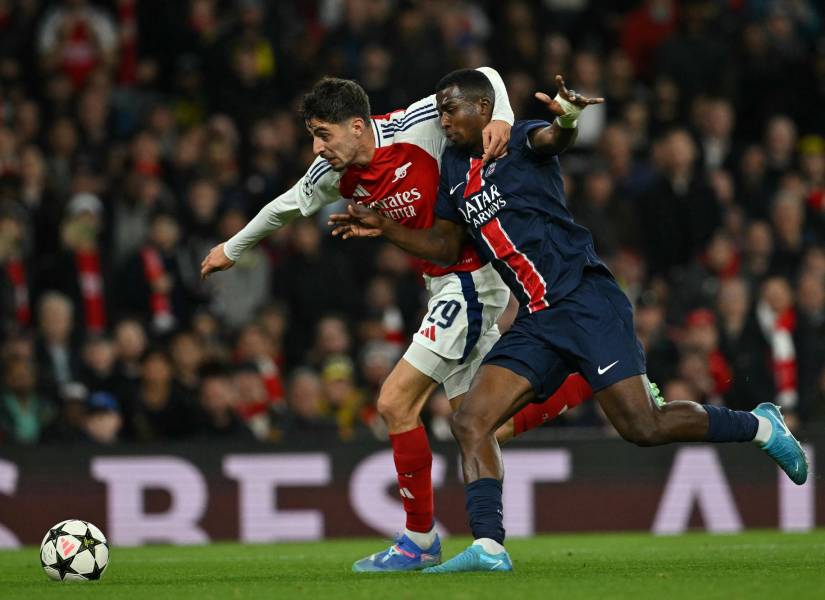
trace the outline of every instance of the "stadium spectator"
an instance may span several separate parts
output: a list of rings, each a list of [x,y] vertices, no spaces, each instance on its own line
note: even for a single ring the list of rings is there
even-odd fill
[[[201,382],[199,392],[199,409],[196,413],[194,430],[196,436],[202,439],[214,439],[238,441],[255,440],[254,435],[237,413],[238,398],[228,371],[222,364],[205,364],[201,371]]]
[[[120,434],[123,423],[119,404],[116,398],[107,392],[95,392],[89,396],[86,405],[86,411],[83,420],[83,428],[87,441],[99,444],[108,445],[116,443],[120,438]]]
[[[126,411],[123,436],[131,441],[146,442],[162,440],[179,439],[190,435],[192,430],[192,401],[187,398],[183,389],[178,385],[173,376],[173,364],[165,351],[150,348],[141,359],[141,380],[122,401]]]
[[[324,400],[321,379],[315,371],[305,368],[299,368],[294,371],[288,387],[287,401],[289,412],[282,425],[285,439],[292,442],[303,440],[311,440],[324,439],[331,440],[337,437],[338,428],[334,420],[324,415],[323,404]]]
[[[794,342],[798,349],[799,395],[799,406],[800,418],[804,421],[812,418],[815,411],[820,410],[817,406],[817,386],[825,359],[825,273],[819,273],[813,270],[806,270],[800,277],[797,284],[797,323]]]
[[[254,323],[249,323],[239,334],[234,356],[235,361],[239,363],[249,362],[255,365],[262,383],[263,383],[268,403],[274,406],[282,403],[284,399],[283,382],[279,367],[275,359],[274,350],[269,339],[262,327]]]
[[[119,305],[123,308],[139,314],[150,323],[153,331],[158,334],[168,333],[178,326],[187,324],[189,317],[189,298],[183,282],[183,270],[185,269],[178,244],[180,237],[180,226],[172,214],[165,212],[157,212],[152,216],[147,240],[138,252],[120,270],[118,290],[120,295]]]
[[[106,336],[89,337],[84,343],[82,351],[82,360],[80,380],[90,392],[104,391],[114,395],[118,393],[115,369],[116,363],[116,352],[113,340]]]
[[[674,130],[665,136],[661,142],[661,155],[659,159],[657,179],[642,193],[638,207],[641,218],[641,232],[644,252],[649,261],[651,273],[655,275],[670,273],[673,268],[685,265],[702,249],[721,220],[719,207],[715,195],[703,175],[694,169],[696,146],[686,130]]]
[[[66,215],[61,225],[62,249],[49,260],[42,261],[38,274],[38,291],[54,290],[66,295],[74,304],[75,331],[80,335],[98,335],[105,332],[112,313],[112,290],[113,282],[107,254],[99,242],[103,227],[103,204],[97,196],[87,192],[73,195],[66,208]]]
[[[137,387],[141,374],[141,368],[140,361],[147,347],[146,331],[140,321],[132,318],[126,318],[117,323],[114,329],[114,337],[116,352],[115,378],[118,391],[118,397],[129,392]]]
[[[364,399],[363,392],[355,386],[353,361],[347,356],[333,356],[326,360],[320,373],[323,391],[323,406],[322,411],[332,417],[337,425],[339,438],[346,441],[354,438],[358,432],[365,425],[361,421],[361,409]]]
[[[31,265],[26,246],[26,214],[22,208],[11,202],[3,202],[0,206],[0,311],[0,335],[26,329],[32,323],[31,284]]]
[[[171,339],[169,344],[175,379],[186,395],[194,398],[199,384],[199,371],[204,361],[204,350],[199,344],[195,335],[189,331],[180,331]]]
[[[56,406],[36,390],[37,380],[36,368],[32,361],[22,356],[17,356],[5,361],[3,372],[3,386],[0,395],[0,443],[35,444],[40,440],[44,430],[57,416]]]
[[[47,292],[40,300],[38,307],[39,334],[37,338],[35,348],[40,384],[48,396],[56,397],[63,385],[79,381],[81,370],[77,343],[73,337],[73,318],[74,306],[69,298],[58,292]]]
[[[320,367],[328,358],[338,355],[349,355],[352,351],[352,344],[351,335],[345,319],[337,314],[330,314],[322,317],[317,323],[315,331],[315,342],[311,349],[306,353],[307,361],[310,365]]]
[[[719,317],[719,347],[731,369],[730,387],[724,392],[725,403],[729,408],[741,410],[749,409],[754,403],[771,401],[774,391],[774,382],[767,367],[770,359],[770,348],[758,324],[753,307],[751,290],[743,278],[734,277],[721,282],[717,296],[716,307]]]
[[[268,396],[266,387],[257,366],[251,362],[244,362],[235,367],[232,377],[233,384],[238,394],[237,412],[256,438],[262,441],[276,441],[281,432],[272,426],[285,411],[285,406],[273,406]]]

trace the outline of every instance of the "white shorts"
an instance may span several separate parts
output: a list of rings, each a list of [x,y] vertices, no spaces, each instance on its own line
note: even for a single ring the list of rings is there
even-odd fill
[[[470,383],[483,358],[501,336],[496,323],[506,307],[511,293],[492,266],[488,264],[472,272],[453,273],[438,277],[424,276],[429,296],[428,311],[403,358],[416,369],[444,386],[447,397],[451,399],[464,393],[469,389]]]

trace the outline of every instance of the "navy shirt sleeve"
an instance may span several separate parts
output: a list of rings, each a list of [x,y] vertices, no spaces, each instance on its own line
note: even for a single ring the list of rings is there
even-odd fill
[[[523,151],[533,154],[534,152],[529,141],[529,133],[535,129],[547,127],[551,124],[544,120],[522,120],[516,122],[512,128],[510,141],[508,146],[512,149]]]
[[[455,196],[450,193],[450,183],[448,174],[449,150],[442,155],[442,161],[439,186],[435,211],[437,217],[452,221],[461,224],[467,224],[458,211],[454,200]],[[461,188],[454,193],[461,193]]]

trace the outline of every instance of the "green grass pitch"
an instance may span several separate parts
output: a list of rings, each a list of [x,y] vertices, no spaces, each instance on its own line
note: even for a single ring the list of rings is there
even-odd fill
[[[36,547],[0,553],[0,597],[4,599],[78,598],[173,599],[297,598],[334,599],[365,598],[370,600],[411,598],[519,600],[529,598],[589,599],[624,598],[690,599],[825,598],[825,530],[806,534],[783,534],[775,532],[750,532],[738,535],[691,534],[671,537],[656,537],[643,534],[561,535],[509,540],[508,545],[516,569],[513,573],[447,575],[401,574],[351,574],[351,561],[382,548],[383,540],[352,540],[264,545],[220,543],[198,547],[159,546],[139,548],[113,548],[108,571],[100,582],[64,583],[49,581],[40,568]],[[467,538],[451,538],[445,542],[445,559],[468,544]]]

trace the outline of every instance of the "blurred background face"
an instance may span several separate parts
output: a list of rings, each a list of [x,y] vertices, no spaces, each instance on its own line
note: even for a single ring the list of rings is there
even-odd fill
[[[233,375],[233,384],[237,393],[239,404],[244,405],[255,405],[267,403],[267,393],[262,379],[259,373],[253,370],[241,370]]]
[[[665,160],[670,171],[680,173],[688,171],[692,168],[695,158],[695,145],[689,134],[685,131],[680,130],[673,133],[667,138]]]
[[[317,375],[309,373],[300,373],[294,376],[289,389],[288,402],[290,408],[297,416],[307,419],[311,419],[319,416],[323,398],[323,389],[320,380]]]
[[[179,239],[180,231],[178,223],[172,218],[168,216],[162,216],[154,219],[151,226],[150,233],[150,239],[158,248],[165,252],[169,252],[175,248]]]
[[[197,370],[203,360],[203,352],[202,348],[193,335],[188,333],[184,333],[176,336],[172,343],[171,350],[174,363],[181,369],[185,371],[190,372]]]
[[[88,365],[95,371],[99,373],[110,373],[114,365],[116,358],[116,353],[115,346],[111,340],[107,338],[102,338],[89,341],[84,348],[84,362]]]
[[[813,314],[820,314],[825,308],[825,276],[811,272],[806,274],[801,277],[798,284],[797,295],[799,307],[804,311]]]
[[[310,219],[303,219],[293,223],[291,240],[297,251],[306,256],[316,256],[319,252],[321,241],[321,233],[316,223]]]
[[[792,153],[796,139],[796,128],[792,121],[786,117],[775,117],[769,121],[766,132],[766,145],[769,155],[776,157],[787,157]]]
[[[735,257],[735,248],[732,240],[726,235],[722,233],[718,233],[713,236],[710,242],[706,253],[708,264],[714,271],[720,271],[729,265]]]
[[[219,198],[217,189],[215,185],[205,180],[199,180],[190,188],[189,199],[189,205],[191,210],[197,221],[202,222],[209,222],[214,218],[218,205]]]
[[[247,224],[247,219],[244,213],[238,210],[229,209],[222,215],[219,225],[219,233],[222,239],[228,239],[240,231]]]
[[[55,343],[63,343],[67,341],[71,333],[73,321],[72,307],[70,302],[66,299],[55,297],[49,297],[42,302],[40,309],[39,320],[42,333],[48,342]]]
[[[346,357],[336,357],[327,361],[322,370],[321,375],[324,396],[328,403],[336,407],[344,405],[349,396],[354,390],[354,374],[352,362]]]
[[[742,317],[748,312],[750,304],[750,295],[748,287],[744,280],[738,279],[734,279],[721,282],[717,303],[718,310],[724,319],[732,319]]]
[[[209,377],[202,382],[200,397],[201,405],[208,414],[218,416],[224,415],[230,412],[233,408],[236,402],[237,397],[229,379],[222,377]]]
[[[115,334],[115,342],[117,350],[117,354],[123,361],[137,361],[143,353],[146,346],[146,335],[142,326],[138,323],[134,321],[124,321],[117,326]]]
[[[785,279],[778,277],[774,277],[769,279],[763,284],[761,294],[762,300],[768,304],[774,312],[780,313],[789,308],[793,305],[793,293],[788,283]]]
[[[350,343],[350,336],[345,322],[337,317],[328,317],[321,320],[318,326],[317,335],[317,344],[320,350],[325,354],[345,354],[349,351]]]
[[[251,325],[243,329],[238,339],[237,352],[241,359],[251,360],[267,358],[270,353],[270,347],[267,339],[262,329],[255,325]]]
[[[26,396],[34,392],[36,383],[35,370],[33,363],[31,361],[21,357],[16,357],[7,362],[5,369],[4,385],[11,392],[19,396]]]
[[[769,225],[763,222],[759,221],[751,224],[747,229],[746,248],[748,254],[754,256],[769,256],[773,251],[773,236]]]
[[[141,372],[143,381],[147,383],[156,385],[169,383],[172,377],[172,369],[168,359],[163,353],[153,352],[146,357],[143,362]]]

